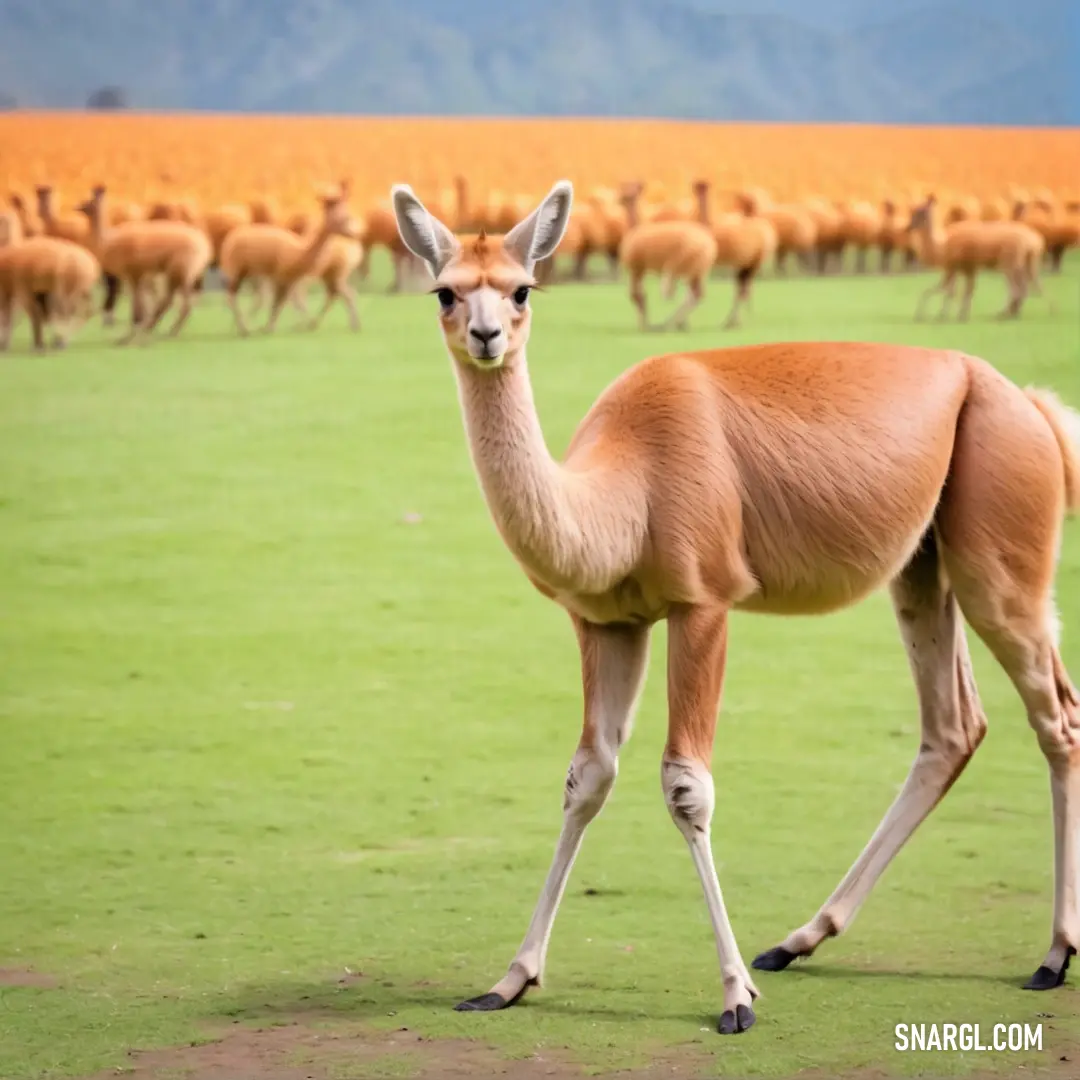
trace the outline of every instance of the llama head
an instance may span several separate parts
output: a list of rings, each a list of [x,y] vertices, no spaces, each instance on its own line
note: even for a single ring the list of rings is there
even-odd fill
[[[556,183],[535,210],[501,238],[487,236],[483,231],[465,244],[427,210],[408,185],[394,185],[392,198],[399,233],[405,246],[426,264],[435,282],[432,291],[438,299],[441,328],[448,350],[456,361],[484,370],[501,368],[507,356],[516,355],[527,342],[531,321],[530,294],[536,283],[534,272],[537,263],[553,254],[565,234],[572,202],[572,186],[567,180]]]

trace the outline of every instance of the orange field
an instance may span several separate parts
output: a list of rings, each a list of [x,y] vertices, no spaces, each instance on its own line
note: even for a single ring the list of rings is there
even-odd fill
[[[1069,129],[921,128],[845,125],[716,124],[650,120],[289,117],[171,114],[12,113],[0,114],[0,183],[5,191],[27,191],[39,182],[53,183],[64,205],[84,196],[92,183],[105,182],[113,195],[136,200],[188,197],[206,205],[269,196],[284,207],[309,205],[313,186],[349,176],[360,205],[384,199],[392,182],[407,181],[422,194],[446,188],[457,173],[468,177],[474,193],[540,193],[562,175],[584,188],[641,179],[655,191],[682,195],[699,175],[722,187],[759,184],[781,200],[819,194],[830,198],[904,196],[931,189],[983,198],[1004,193],[1012,184],[1073,195],[1080,187],[1080,135]]]

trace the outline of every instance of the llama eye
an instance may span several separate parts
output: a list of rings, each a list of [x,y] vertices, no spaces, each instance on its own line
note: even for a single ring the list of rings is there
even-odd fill
[[[521,286],[512,295],[513,302],[518,306],[522,306],[526,303],[530,293],[530,288],[527,286]]]
[[[437,297],[442,308],[446,311],[450,310],[454,305],[456,298],[452,290],[448,288],[442,288],[437,291]]]

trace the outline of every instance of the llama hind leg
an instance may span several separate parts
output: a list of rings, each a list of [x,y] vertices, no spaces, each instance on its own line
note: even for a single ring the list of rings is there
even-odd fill
[[[639,329],[646,332],[649,328],[647,316],[647,302],[643,282],[643,276],[638,270],[631,270],[630,285],[630,297],[638,312],[639,320]]]
[[[691,313],[702,301],[704,294],[703,280],[701,276],[694,276],[687,280],[687,296],[679,307],[663,324],[664,330],[673,327],[678,330],[689,330],[689,317]]]
[[[965,322],[969,320],[976,280],[974,273],[966,273],[957,316],[958,322]],[[951,287],[948,296],[951,301],[952,295]]]
[[[456,1011],[493,1011],[514,1005],[530,986],[542,985],[548,942],[562,896],[587,827],[604,806],[618,772],[618,751],[629,737],[635,709],[647,666],[649,633],[647,628],[597,626],[574,618],[580,648],[584,704],[584,727],[578,747],[571,761],[565,783],[563,823],[551,865],[525,937],[505,976],[488,992],[457,1004]]]
[[[811,955],[824,939],[838,935],[848,926],[885,869],[921,823],[928,816],[958,778],[984,737],[987,723],[979,701],[957,601],[944,578],[937,542],[932,531],[907,567],[890,587],[895,613],[917,689],[921,724],[921,745],[903,787],[861,854],[832,894],[809,922],[789,934],[780,945],[755,957],[753,968],[775,972],[786,968],[794,959]]]
[[[984,587],[971,581],[964,612],[1011,679],[1025,705],[1028,719],[1049,767],[1053,812],[1055,881],[1051,948],[1024,988],[1034,990],[1050,990],[1064,983],[1070,959],[1080,947],[1080,696],[1070,680],[1057,649],[1055,619],[1044,596],[1034,601],[1018,594],[1014,596],[1007,616],[1000,598],[985,596]]]
[[[1005,670],[1018,692],[1049,769],[1053,811],[1055,881],[1051,946],[1027,988],[1048,989],[1063,983],[1069,959],[1080,947],[1080,699],[1063,665],[1057,645],[1058,632],[1052,592],[1062,528],[1063,484],[1060,447],[1043,416],[995,375],[979,375],[958,430],[949,487],[938,512],[945,563],[966,619]]]
[[[177,316],[168,332],[169,337],[177,336],[191,314],[193,303],[193,286],[188,286],[180,288],[180,306]]]
[[[737,268],[735,275],[735,290],[732,307],[722,329],[734,329],[740,324],[740,312],[743,306],[749,307],[752,282],[757,268],[748,266]]]
[[[167,281],[164,292],[150,319],[140,330],[141,335],[144,339],[148,339],[162,319],[174,300],[179,290],[178,285],[172,281]]]

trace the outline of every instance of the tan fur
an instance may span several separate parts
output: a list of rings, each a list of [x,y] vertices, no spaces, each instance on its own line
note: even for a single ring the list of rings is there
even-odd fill
[[[880,268],[883,273],[891,272],[893,255],[899,253],[907,259],[914,259],[914,252],[907,226],[910,215],[903,215],[897,202],[892,198],[887,198],[882,201],[881,214],[881,225],[878,241],[881,253]]]
[[[777,204],[758,195],[757,200],[760,215],[770,221],[778,236],[775,256],[777,273],[786,273],[787,256],[794,255],[805,265],[813,251],[817,240],[817,225],[814,218],[806,208],[791,203]]]
[[[63,348],[72,334],[90,314],[92,291],[102,273],[96,257],[84,246],[58,238],[41,236],[20,238],[16,218],[14,229],[11,220],[0,223],[0,230],[4,235],[0,240],[0,350],[8,347],[16,302],[23,307],[30,319],[34,346],[38,351],[45,348],[44,330],[51,323],[54,329],[53,346]]]
[[[317,221],[308,210],[297,210],[288,215],[286,222],[286,227],[297,235],[302,236],[310,232],[313,228],[317,228]]]
[[[35,220],[20,193],[14,192],[9,195],[9,203],[13,212],[18,219],[21,236],[27,238],[41,234],[43,230],[41,223]]]
[[[108,207],[109,224],[113,226],[124,224],[131,221],[146,220],[146,211],[139,204],[130,201],[110,203]]]
[[[393,277],[387,291],[392,292],[400,292],[405,286],[410,269],[415,262],[401,241],[392,210],[384,202],[368,208],[364,215],[364,227],[360,240],[365,251],[369,254],[376,248],[381,247],[387,250],[391,257],[393,269]]]
[[[0,247],[17,244],[21,242],[25,237],[20,216],[15,209],[0,211]]]
[[[91,230],[88,221],[82,215],[68,216],[58,215],[55,210],[53,188],[49,185],[39,185],[36,189],[38,201],[38,214],[42,224],[42,231],[44,235],[67,240],[92,249]]]
[[[249,206],[251,224],[278,224],[281,218],[281,212],[275,200],[266,196],[250,199]]]
[[[961,611],[1012,678],[1052,772],[1056,882],[1052,946],[1032,985],[1054,986],[1080,941],[1080,701],[1057,652],[1051,593],[1065,504],[1074,503],[1079,449],[1068,437],[1068,412],[1046,395],[1025,393],[981,359],[955,351],[864,343],[782,343],[651,356],[623,373],[600,394],[575,431],[561,462],[551,456],[536,412],[526,357],[532,310],[520,297],[531,281],[530,261],[553,246],[569,214],[569,185],[563,182],[501,244],[457,244],[406,188],[395,189],[399,226],[436,277],[442,335],[456,377],[469,450],[492,519],[505,544],[535,587],[570,612],[580,648],[585,719],[565,785],[563,829],[528,931],[507,973],[489,993],[460,1004],[466,1011],[504,1008],[542,980],[549,937],[577,850],[614,784],[646,666],[650,626],[668,622],[668,735],[661,772],[665,801],[692,854],[713,923],[723,984],[722,1033],[747,1030],[757,992],[727,916],[709,841],[714,802],[711,762],[731,611],[817,614],[845,607],[888,584],[916,683],[923,731],[911,773],[871,842],[814,918],[753,964],[774,971],[844,930],[888,864],[961,773],[986,732],[961,621]]]
[[[226,283],[227,296],[239,334],[246,335],[248,331],[236,300],[238,291],[246,280],[269,282],[273,290],[273,299],[265,331],[272,331],[287,299],[304,278],[320,278],[327,287],[327,303],[317,319],[321,319],[335,297],[341,296],[349,308],[353,326],[357,327],[352,293],[346,282],[339,281],[339,273],[347,261],[340,250],[330,246],[334,237],[352,237],[355,245],[359,227],[350,214],[344,193],[323,196],[323,222],[315,233],[302,237],[281,226],[254,223],[233,228],[222,245],[220,268]],[[354,265],[360,264],[358,252]]]
[[[648,274],[657,273],[667,282],[666,292],[670,295],[678,281],[686,281],[688,295],[683,304],[662,324],[662,328],[686,329],[691,312],[704,298],[706,280],[716,260],[718,248],[716,239],[710,227],[692,221],[668,220],[639,222],[637,214],[642,185],[630,185],[623,191],[623,199],[629,225],[619,246],[619,260],[629,273],[630,298],[639,312],[639,325],[642,330],[649,329],[644,281]]]
[[[211,242],[213,251],[212,265],[218,265],[220,258],[221,248],[225,239],[234,228],[251,223],[250,207],[238,203],[228,204],[213,208],[206,213],[202,225]]]
[[[758,272],[775,254],[778,244],[777,230],[771,221],[759,214],[757,197],[750,193],[741,193],[736,198],[737,211],[712,215],[708,203],[709,183],[701,179],[692,186],[698,206],[698,221],[712,231],[718,245],[713,265],[729,268],[733,271],[735,289],[732,306],[723,326],[726,330],[738,326],[741,309],[750,302],[752,286]]]
[[[815,249],[816,270],[820,273],[824,273],[834,266],[838,269],[842,258],[845,241],[842,229],[842,215],[835,205],[827,200],[816,195],[805,200],[804,205],[814,220],[817,231]]]
[[[1048,390],[1029,386],[1025,391],[1050,426],[1058,443],[1062,458],[1066,507],[1070,514],[1080,510],[1080,413],[1065,406],[1055,394]]]
[[[867,269],[867,256],[870,249],[880,243],[883,224],[882,215],[876,206],[864,200],[850,200],[841,204],[840,232],[845,246],[854,248],[856,253],[855,270],[863,274]]]
[[[91,240],[103,270],[125,284],[132,296],[132,324],[130,330],[118,343],[126,344],[139,335],[148,338],[178,296],[181,304],[177,316],[169,331],[170,336],[177,335],[190,315],[194,294],[213,257],[212,245],[206,234],[199,228],[181,221],[157,219],[127,222],[115,227],[106,225],[108,214],[105,187],[100,185],[95,188],[91,198],[79,208],[90,222]],[[148,287],[160,276],[164,284],[163,294],[157,301],[148,319],[144,318],[143,305]]]
[[[571,214],[571,222],[556,254],[572,257],[573,263],[571,277],[575,280],[586,281],[588,260],[594,255],[604,254],[608,257],[611,276],[616,276],[619,263],[619,246],[626,231],[624,216],[620,225],[619,215],[598,200],[593,204],[575,206]],[[517,207],[511,226],[523,216],[522,207]]]
[[[1003,197],[994,197],[982,201],[980,208],[980,219],[984,221],[991,221],[1008,220],[1010,216],[1010,209],[1008,200]]]
[[[1017,318],[1030,287],[1041,295],[1038,270],[1046,244],[1039,234],[1019,221],[986,222],[979,220],[962,220],[939,230],[934,221],[935,198],[931,196],[913,215],[908,229],[919,260],[928,266],[943,268],[943,279],[923,293],[916,308],[916,320],[921,318],[928,298],[939,292],[944,293],[940,318],[946,318],[958,275],[966,280],[958,316],[960,320],[968,319],[977,273],[983,269],[996,269],[1004,275],[1009,289],[1009,300],[999,316],[1003,318]]]
[[[1045,195],[1023,206],[1021,220],[1041,235],[1045,243],[1051,269],[1055,272],[1060,272],[1065,252],[1070,248],[1080,245],[1080,216],[1065,211],[1052,195]]]
[[[982,208],[978,199],[972,196],[958,196],[947,202],[944,213],[944,222],[946,226],[964,221],[976,221],[981,219]]]
[[[310,329],[317,329],[335,300],[340,299],[347,309],[351,327],[355,332],[361,328],[356,305],[356,295],[350,283],[351,275],[361,267],[364,256],[364,247],[359,238],[363,231],[363,222],[353,219],[350,235],[330,235],[325,255],[319,262],[318,280],[324,287],[325,297],[323,306],[310,322]],[[315,230],[309,230],[308,236]]]

